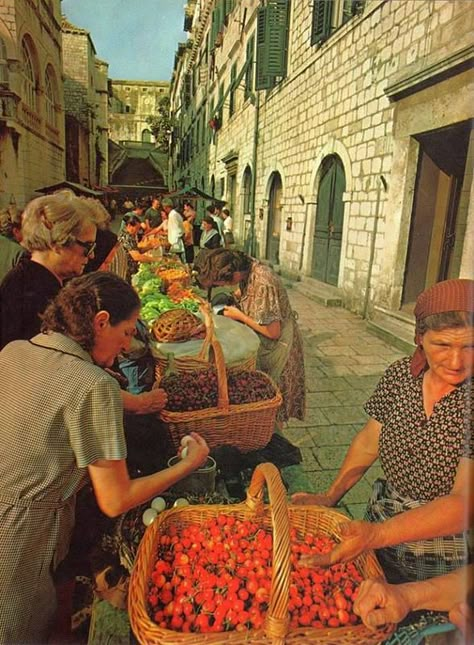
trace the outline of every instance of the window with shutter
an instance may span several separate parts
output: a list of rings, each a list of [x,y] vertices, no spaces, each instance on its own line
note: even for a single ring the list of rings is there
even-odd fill
[[[311,45],[321,43],[329,37],[331,33],[332,14],[334,2],[333,0],[314,0],[311,40]]]
[[[225,0],[225,12],[226,16],[231,13],[234,7],[234,0]]]
[[[218,20],[219,18],[218,13],[218,9],[219,8],[215,7],[212,13],[209,43],[211,51],[214,47],[218,31]]]
[[[257,17],[257,60],[256,89],[269,89],[274,86],[277,77],[285,77],[287,69],[288,33],[289,23],[289,12],[290,4],[289,0],[269,0],[266,6],[259,6]]]
[[[218,110],[217,117],[219,124],[219,128],[223,126],[224,118],[224,111],[223,107],[224,99],[224,88],[223,84],[220,84],[219,88],[218,97]]]
[[[23,70],[23,100],[28,106],[34,110],[37,110],[37,98],[36,87],[37,85],[35,71],[32,56],[29,45],[25,39],[23,39],[22,46]]]
[[[235,109],[235,96],[236,86],[237,66],[235,62],[232,66],[231,71],[230,83],[231,85],[229,95],[229,117],[233,116]]]
[[[46,118],[47,122],[54,127],[57,127],[57,116],[55,107],[56,101],[56,86],[54,70],[51,65],[48,65],[45,73],[45,90],[44,94],[45,98]]]
[[[245,99],[249,98],[249,97],[253,91],[254,77],[254,58],[255,38],[253,34],[247,41],[246,50],[246,66],[245,83]]]
[[[217,7],[218,15],[218,33],[222,31],[225,23],[226,15],[226,0],[218,0],[216,7]]]
[[[6,45],[4,41],[0,36],[0,86],[7,87],[9,83],[9,76]]]

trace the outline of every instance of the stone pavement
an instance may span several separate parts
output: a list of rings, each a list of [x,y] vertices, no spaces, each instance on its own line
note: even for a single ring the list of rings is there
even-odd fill
[[[398,349],[380,339],[368,329],[365,321],[356,315],[339,307],[325,307],[313,301],[295,289],[288,287],[288,293],[293,307],[299,316],[298,320],[304,341],[307,399],[307,414],[303,422],[292,419],[282,433],[295,445],[301,449],[304,461],[302,465],[312,492],[325,492],[337,473],[352,439],[368,418],[363,409],[364,402],[368,399],[384,370],[389,364],[403,355]],[[339,504],[341,510],[356,519],[362,518],[371,489],[372,482],[382,473],[377,461],[367,472],[353,489],[346,494]],[[290,487],[290,493],[298,489]]]

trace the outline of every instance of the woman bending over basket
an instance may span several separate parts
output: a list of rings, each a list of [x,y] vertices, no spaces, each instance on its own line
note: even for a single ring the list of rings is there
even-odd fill
[[[337,476],[327,492],[322,495],[298,493],[293,496],[294,503],[333,506],[357,483],[369,467],[379,458],[386,478],[375,481],[364,521],[349,522],[344,528],[344,540],[328,556],[313,562],[322,565],[352,559],[366,549],[375,549],[389,582],[400,582],[422,580],[446,573],[466,563],[467,557],[467,530],[469,526],[469,492],[473,453],[471,404],[472,400],[474,297],[474,281],[458,279],[440,282],[419,295],[415,308],[417,349],[412,357],[399,360],[388,368],[365,407],[371,418],[353,441]]]
[[[243,323],[258,333],[260,340],[260,345],[257,356],[257,368],[265,372],[278,384],[283,396],[283,403],[279,413],[279,421],[285,421],[292,417],[304,420],[305,406],[305,386],[304,361],[301,335],[285,289],[280,278],[268,267],[242,252],[226,249],[217,249],[207,253],[196,268],[198,272],[197,280],[205,288],[228,285],[239,285],[239,289],[234,293],[238,306],[225,306],[223,315]]]
[[[56,608],[55,574],[68,551],[74,521],[76,493],[89,477],[100,509],[110,518],[144,502],[190,473],[205,461],[208,451],[205,441],[195,433],[187,455],[174,466],[148,476],[131,480],[126,467],[126,450],[123,427],[123,407],[118,383],[103,369],[110,367],[119,352],[128,350],[139,312],[140,303],[135,290],[119,277],[107,272],[96,272],[72,280],[59,293],[44,312],[42,332],[29,340],[12,341],[0,354],[0,403],[2,411],[0,431],[0,643],[46,642]]]

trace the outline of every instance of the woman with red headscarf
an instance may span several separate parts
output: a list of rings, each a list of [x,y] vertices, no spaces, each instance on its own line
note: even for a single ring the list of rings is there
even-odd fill
[[[467,557],[467,532],[470,522],[469,513],[470,477],[473,455],[471,410],[472,378],[474,359],[473,341],[474,331],[474,281],[458,279],[440,282],[418,296],[414,313],[416,318],[416,351],[412,357],[399,360],[388,368],[365,407],[371,418],[354,439],[336,478],[324,495],[297,493],[293,498],[294,503],[333,506],[356,484],[371,465],[379,458],[385,477],[375,482],[364,521],[347,522],[342,528],[342,542],[328,555],[312,559],[310,563],[325,565],[352,559],[364,550],[375,549],[389,581],[394,582],[421,580],[443,574],[465,564]]]

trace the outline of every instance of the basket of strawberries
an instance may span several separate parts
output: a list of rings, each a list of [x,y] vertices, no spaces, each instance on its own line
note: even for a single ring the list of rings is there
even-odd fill
[[[339,525],[347,517],[331,509],[313,506],[288,506],[285,490],[278,469],[268,462],[255,469],[245,502],[231,505],[203,505],[182,507],[161,513],[146,531],[139,548],[129,587],[129,613],[132,629],[140,643],[200,645],[206,643],[244,645],[319,643],[333,645],[380,643],[390,635],[395,626],[389,625],[377,631],[367,629],[351,609],[362,579],[384,576],[373,552],[363,553],[353,562],[324,569],[300,567],[296,564],[301,554],[328,552],[340,538]],[[270,504],[262,503],[265,483],[268,489]]]

